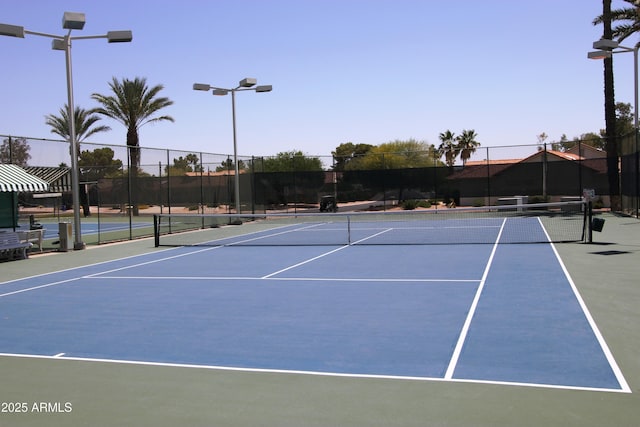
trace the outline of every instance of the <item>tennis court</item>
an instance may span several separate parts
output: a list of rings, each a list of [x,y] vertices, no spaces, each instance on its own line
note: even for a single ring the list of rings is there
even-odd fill
[[[90,236],[100,233],[107,233],[128,231],[130,226],[129,222],[121,221],[99,221],[85,218],[81,223],[82,231],[82,235]],[[44,230],[44,239],[57,239],[59,236],[59,226],[58,222],[47,222],[43,221],[41,224]],[[131,224],[131,228],[148,228],[152,226],[152,222],[135,222]],[[21,224],[18,230],[29,229],[29,223],[25,224]],[[66,222],[71,222],[71,220],[67,218]]]
[[[84,243],[91,244],[122,240],[136,236],[151,235],[153,224],[151,217],[142,217],[130,218],[122,216],[118,217],[111,216],[104,218],[97,216],[82,218],[81,225],[81,230]],[[49,251],[58,249],[58,245],[60,240],[60,223],[70,223],[72,228],[72,234],[74,233],[73,229],[72,218],[68,217],[60,218],[41,218],[37,220],[39,225],[44,230],[43,235],[43,245],[45,249]],[[16,231],[28,231],[31,227],[28,221],[24,220],[16,226]],[[11,227],[6,230],[12,231]]]
[[[422,240],[425,225],[387,215],[380,221],[341,221],[339,216],[328,215],[321,223],[315,215],[292,223],[256,221],[243,224],[156,236],[171,246],[131,256],[0,283],[0,353],[9,360],[45,360],[74,363],[99,363],[167,369],[208,370],[239,373],[331,378],[337,381],[387,381],[489,385],[513,388],[548,389],[626,395],[632,390],[550,237],[551,221],[536,214],[483,220],[479,233],[469,231],[478,227],[476,219],[458,218],[430,222],[425,234],[436,238],[432,245]],[[580,216],[562,214],[556,219],[580,223]],[[184,218],[172,217],[173,227],[185,223]],[[451,237],[459,227],[468,238]],[[350,244],[336,244],[347,233]]]

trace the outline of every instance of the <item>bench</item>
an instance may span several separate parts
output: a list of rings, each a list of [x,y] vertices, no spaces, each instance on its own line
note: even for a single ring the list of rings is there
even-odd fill
[[[43,252],[43,247],[44,229],[34,229],[27,231],[17,231],[18,235],[21,242],[28,242],[33,243],[34,246],[38,246],[40,252]]]
[[[14,232],[2,232],[0,235],[0,258],[6,258],[10,260],[19,259],[24,259],[28,258],[28,254],[27,250],[32,246],[32,242],[21,242],[18,233]]]

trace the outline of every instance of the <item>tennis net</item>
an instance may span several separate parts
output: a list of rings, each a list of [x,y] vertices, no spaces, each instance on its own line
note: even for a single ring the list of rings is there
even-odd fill
[[[581,201],[467,208],[433,209],[403,211],[324,213],[220,214],[162,214],[154,216],[155,246],[229,246],[233,245],[264,246],[296,245],[399,245],[472,244],[574,242],[583,241],[587,238],[589,219],[589,205]]]

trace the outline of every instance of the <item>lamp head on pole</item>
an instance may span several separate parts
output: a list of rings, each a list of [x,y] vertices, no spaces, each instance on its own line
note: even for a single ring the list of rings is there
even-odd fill
[[[0,24],[0,35],[13,37],[24,38],[25,36],[24,27],[20,26],[11,25],[5,24]]]
[[[66,41],[61,39],[53,39],[52,42],[52,49],[55,50],[65,51],[66,47]]]
[[[612,51],[599,50],[595,51],[588,52],[588,58],[591,59],[600,60],[613,57],[612,56]]]
[[[86,21],[84,13],[70,12],[64,12],[63,19],[63,28],[71,30],[82,30],[84,26]]]
[[[107,38],[109,43],[113,43],[132,42],[132,31],[128,30],[121,30],[119,31],[111,31],[107,32]]]
[[[239,87],[243,87],[247,88],[255,86],[257,84],[257,80],[254,78],[245,78],[239,82]]]
[[[193,90],[203,91],[207,91],[211,89],[211,87],[209,84],[195,83],[193,85]]]
[[[596,49],[601,50],[610,51],[618,47],[619,43],[617,41],[603,38],[593,43],[593,48]]]

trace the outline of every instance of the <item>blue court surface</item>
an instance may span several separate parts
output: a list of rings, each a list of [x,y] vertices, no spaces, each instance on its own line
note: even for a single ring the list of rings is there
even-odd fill
[[[106,233],[130,230],[129,222],[122,222],[104,221],[98,222],[94,220],[89,221],[81,221],[81,227],[82,235],[94,235],[100,233]],[[41,224],[44,230],[44,239],[59,239],[59,227],[58,223],[43,222]],[[130,225],[133,229],[151,227],[153,224],[149,222],[135,222]],[[18,230],[29,230],[29,223],[19,225]],[[71,218],[66,221],[71,223]]]
[[[444,245],[234,246],[179,247],[0,284],[0,350],[1,354],[231,369],[444,381],[463,381],[623,392],[631,392],[609,349],[552,244],[495,244]]]

